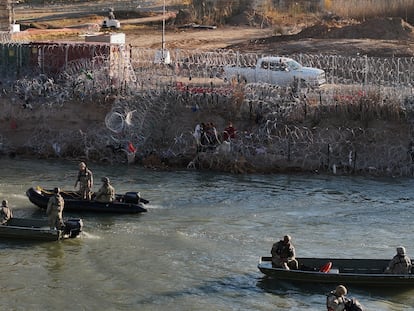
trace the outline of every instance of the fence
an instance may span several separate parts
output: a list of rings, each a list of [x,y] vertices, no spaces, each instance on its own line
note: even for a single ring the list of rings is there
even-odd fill
[[[211,52],[192,50],[170,50],[171,63],[167,65],[159,64],[153,64],[157,50],[144,49],[131,46],[126,48],[122,47],[109,51],[107,45],[102,45],[78,43],[69,44],[3,43],[0,47],[0,77],[17,80],[24,76],[30,75],[34,76],[41,73],[51,74],[55,71],[61,72],[67,70],[74,66],[78,68],[80,63],[84,64],[82,70],[98,71],[104,67],[112,69],[111,75],[122,81],[135,82],[128,87],[135,87],[137,80],[131,78],[132,68],[142,84],[150,80],[154,83],[181,78],[202,78],[207,79],[222,78],[224,67],[230,66],[253,67],[262,55],[254,54],[243,54],[230,50],[220,50]],[[297,55],[288,55],[306,66],[320,68],[325,70],[328,83],[333,84],[372,85],[388,87],[412,87],[414,83],[414,58],[377,58],[364,56],[346,57],[335,55],[295,54]]]
[[[66,150],[60,147],[60,153],[74,155],[75,150],[88,157],[104,155],[109,158],[108,152],[98,149],[110,143],[115,151],[131,141],[138,149],[141,156],[155,149],[165,158],[194,152],[194,139],[190,133],[194,127],[194,114],[200,112],[206,115],[219,115],[254,124],[248,133],[239,136],[237,140],[232,142],[232,159],[262,159],[256,167],[264,163],[270,166],[284,165],[304,169],[352,172],[367,171],[384,174],[413,175],[413,159],[410,144],[412,129],[411,124],[414,101],[412,95],[412,58],[384,58],[352,57],[300,54],[291,56],[304,65],[325,69],[329,85],[321,89],[304,89],[294,93],[292,89],[265,84],[232,85],[223,81],[223,67],[228,66],[254,66],[260,54],[243,54],[229,50],[220,50],[212,52],[181,50],[170,51],[171,64],[153,64],[157,50],[142,49],[131,46],[111,57],[104,51],[86,57],[70,58],[66,47],[54,46],[50,50],[58,49],[59,53],[49,53],[47,57],[31,57],[33,50],[39,51],[39,45],[9,43],[0,46],[0,75],[4,88],[9,84],[15,94],[32,105],[63,105],[69,99],[96,101],[95,94],[99,93],[101,98],[114,93],[123,93],[114,103],[105,120],[105,128],[82,134],[77,144],[69,143],[65,145],[79,147]],[[377,120],[401,123],[399,132],[393,136],[387,129],[370,129],[368,124]],[[44,134],[37,139],[33,136],[28,146],[36,149],[40,154],[44,150],[52,150],[48,143],[51,138]],[[215,154],[202,161],[212,161],[207,166],[225,167],[225,156]],[[325,124],[324,119],[342,119],[342,124]],[[62,135],[61,141],[77,138],[69,133]],[[45,71],[46,67],[61,68],[60,72]],[[190,162],[196,166],[200,158],[196,157]],[[112,76],[108,74],[108,67],[117,72]]]
[[[414,78],[413,74],[414,64],[414,58],[410,57],[380,58],[363,56],[347,57],[335,55],[294,54],[288,56],[300,62],[305,66],[315,67],[325,70],[328,82],[334,84],[349,84],[376,85],[392,87],[396,87],[405,86],[410,87],[414,85]],[[265,55],[254,54],[250,53],[243,54],[230,50],[221,50],[210,52],[191,50],[185,50],[178,49],[170,51],[171,63],[169,67],[169,75],[189,77],[200,77],[205,78],[220,77],[225,66],[232,66],[251,67],[255,66],[257,59]],[[131,46],[131,63],[134,68],[151,76],[156,76],[160,74],[159,68],[153,66],[156,50],[138,48]]]

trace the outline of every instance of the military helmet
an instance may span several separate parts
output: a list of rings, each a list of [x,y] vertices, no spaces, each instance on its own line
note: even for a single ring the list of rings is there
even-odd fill
[[[347,290],[345,286],[342,285],[338,285],[335,290],[335,294],[338,296],[343,296],[347,294]]]
[[[406,253],[406,251],[405,247],[401,246],[400,246],[396,248],[398,256],[399,255],[404,256]]]
[[[56,187],[54,189],[54,193],[56,193],[56,194],[60,192],[60,188]]]
[[[107,184],[111,183],[110,182],[109,178],[107,177],[103,177],[102,176],[101,181]]]
[[[7,206],[8,205],[8,201],[6,200],[2,200],[2,206]]]

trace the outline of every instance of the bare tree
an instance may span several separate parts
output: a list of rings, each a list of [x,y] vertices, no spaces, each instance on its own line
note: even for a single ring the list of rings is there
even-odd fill
[[[222,24],[226,22],[226,19],[249,9],[255,1],[245,0],[229,0],[225,1],[221,0],[192,0],[191,6],[194,12],[195,17],[200,21],[204,23]]]

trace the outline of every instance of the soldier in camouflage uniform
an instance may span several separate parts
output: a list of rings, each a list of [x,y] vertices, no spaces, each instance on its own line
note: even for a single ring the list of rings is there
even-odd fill
[[[294,269],[298,269],[298,262],[295,258],[295,248],[292,243],[290,235],[284,235],[283,239],[273,244],[271,251],[272,259],[272,265],[275,267],[281,267],[287,270]]]
[[[103,184],[96,194],[95,199],[96,201],[108,203],[109,202],[113,202],[115,199],[115,191],[114,187],[110,185],[110,183],[109,178],[105,177],[104,177],[100,180],[102,180]]]
[[[0,212],[0,224],[6,224],[8,220],[12,218],[13,216],[12,211],[9,207],[8,205],[8,201],[3,199]]]
[[[330,292],[327,296],[327,302],[326,300],[327,310],[330,311],[342,311],[346,310],[346,305],[347,299],[346,297],[347,291],[346,287],[342,285],[338,285],[335,290]]]
[[[400,246],[396,248],[397,252],[397,253],[390,262],[388,266],[385,271],[385,273],[396,274],[409,274],[411,273],[412,265],[410,257],[407,256],[405,247],[401,246]]]
[[[47,213],[50,229],[56,229],[54,228],[60,229],[64,226],[63,219],[64,198],[60,195],[60,189],[58,188],[54,188],[54,193],[50,198],[47,205],[46,215]]]
[[[75,190],[79,182],[80,186],[80,193],[83,200],[90,200],[91,198],[91,192],[93,185],[93,175],[91,171],[92,170],[89,170],[84,162],[79,163],[79,170],[76,182],[75,183]]]

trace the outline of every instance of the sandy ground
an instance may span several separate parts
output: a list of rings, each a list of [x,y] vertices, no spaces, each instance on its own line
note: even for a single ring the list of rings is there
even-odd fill
[[[349,24],[343,22],[319,21],[324,23],[316,24],[294,24],[276,25],[266,28],[251,27],[243,25],[235,26],[220,26],[215,29],[202,29],[182,28],[174,23],[173,19],[178,11],[171,8],[166,15],[165,41],[167,49],[195,49],[210,50],[230,48],[242,52],[250,52],[268,54],[279,54],[306,53],[349,56],[356,55],[363,55],[381,57],[405,56],[410,57],[414,55],[414,42],[413,27],[398,18],[377,20],[356,24]],[[31,31],[31,41],[44,40],[84,41],[83,36],[86,32],[97,31],[106,14],[108,3],[99,2],[92,7],[89,3],[58,6],[29,7],[21,6],[16,9],[16,20],[24,26],[35,26],[44,30]],[[125,32],[127,43],[137,47],[152,48],[157,48],[161,46],[162,38],[162,7],[154,0],[152,7],[138,8],[132,3],[122,5],[123,11],[117,17],[120,21],[122,26],[120,31]],[[291,35],[275,36],[275,29],[283,28],[283,32]],[[67,27],[64,32],[46,30],[44,29]]]
[[[192,29],[173,29],[165,31],[165,38],[166,48],[173,49],[194,49],[213,50],[226,48],[230,45],[242,43],[248,38],[251,39],[257,39],[270,36],[272,33],[272,29],[260,29],[248,27],[229,27],[222,27],[212,30],[206,29],[202,30]],[[161,46],[162,38],[162,31],[157,29],[153,30],[148,30],[142,32],[138,31],[127,31],[126,34],[127,42],[135,46],[153,48],[158,48]]]

